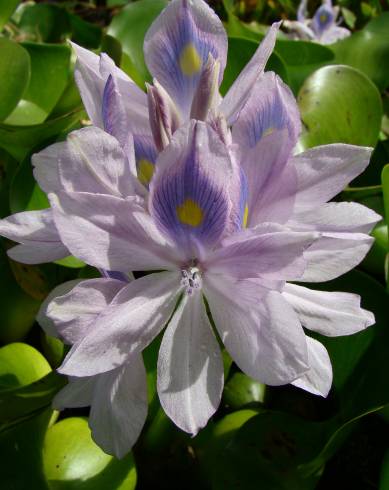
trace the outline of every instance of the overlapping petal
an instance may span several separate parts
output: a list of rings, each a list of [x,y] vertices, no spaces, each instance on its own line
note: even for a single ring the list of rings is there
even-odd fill
[[[57,296],[50,301],[44,309],[44,312],[48,319],[55,325],[57,336],[70,345],[80,341],[88,332],[90,327],[97,318],[112,301],[121,289],[128,283],[114,279],[99,278],[78,282],[70,291],[61,294],[57,290]]]
[[[94,441],[107,453],[122,458],[129,452],[139,436],[147,416],[147,392],[146,373],[141,354],[135,354],[126,364],[109,372],[96,376],[96,383],[91,404],[89,423]]]
[[[107,195],[92,194],[83,192],[62,192],[50,197],[55,221],[63,241],[75,256],[96,267],[108,270],[127,272],[137,270],[152,270],[168,268],[175,264],[175,260],[180,260],[180,255],[169,244],[156,227],[149,215],[134,201]]]
[[[81,341],[74,345],[59,370],[62,374],[81,376],[89,376],[109,371],[122,365],[134,354],[141,352],[158,334],[170,319],[182,289],[180,283],[180,274],[172,272],[163,272],[158,274],[152,274],[131,282],[119,292],[111,303],[94,323],[93,327]]]
[[[211,313],[222,341],[233,359],[243,372],[263,383],[271,385],[281,385],[292,381],[302,376],[309,369],[307,349],[304,332],[296,314],[278,292],[272,291],[263,295],[263,288],[258,288],[258,297],[252,295],[254,285],[251,281],[246,287],[244,280],[240,284],[241,294],[234,288],[235,295],[231,295],[229,285],[231,280],[226,276],[218,276],[209,274],[204,282],[205,294],[209,303]],[[248,286],[249,292],[245,292]]]
[[[285,280],[302,276],[306,265],[303,252],[319,237],[314,233],[293,232],[288,230],[268,232],[266,227],[262,233],[260,228],[248,234],[245,240],[245,234],[235,240],[231,237],[226,245],[209,254],[204,262],[206,269],[214,273],[231,275],[235,277],[242,278],[264,277],[268,279]]]
[[[258,80],[263,73],[267,62],[274,48],[277,33],[281,23],[277,22],[272,25],[252,58],[232,84],[220,105],[220,110],[231,125],[236,121],[249,98],[252,90]]]
[[[307,336],[306,338],[308,353],[308,363],[310,368],[303,376],[292,382],[293,385],[311,393],[325,397],[327,396],[331,388],[333,376],[331,362],[326,348],[318,341]]]
[[[77,45],[72,42],[72,46],[76,53],[77,57],[75,72],[75,78],[86,110],[91,120],[94,125],[103,129],[105,126],[103,116],[103,98],[104,92],[108,78],[111,76],[115,83],[125,109],[128,130],[134,133],[138,133],[149,132],[147,101],[146,95],[123,71],[116,67],[113,61],[105,54],[98,56],[92,52]],[[104,112],[107,113],[107,105]]]
[[[301,127],[300,116],[296,100],[288,87],[273,72],[267,72],[256,83],[246,104],[232,128],[233,141],[239,150],[239,159],[247,177],[249,190],[248,209],[248,224],[251,226],[267,220],[282,222],[286,221],[293,209],[294,199],[297,188],[296,175],[292,168],[285,169],[286,165],[299,136]]]
[[[208,247],[218,242],[228,226],[232,204],[227,190],[233,175],[232,166],[228,150],[209,126],[204,123],[192,121],[176,132],[168,148],[160,154],[157,164],[157,172],[151,184],[149,205],[151,213],[161,231],[169,236],[183,249],[190,258],[197,245]]]

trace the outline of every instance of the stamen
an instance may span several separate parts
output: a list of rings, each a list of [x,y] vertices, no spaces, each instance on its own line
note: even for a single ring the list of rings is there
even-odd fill
[[[187,295],[192,295],[195,289],[200,289],[202,285],[200,270],[196,267],[190,267],[189,269],[185,269],[181,270],[182,279],[181,280],[181,285],[186,288]]]

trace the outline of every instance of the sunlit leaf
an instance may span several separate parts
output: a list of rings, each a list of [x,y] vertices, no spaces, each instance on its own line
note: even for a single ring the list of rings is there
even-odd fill
[[[389,12],[385,12],[371,21],[360,31],[353,34],[349,37],[331,46],[331,49],[335,52],[336,62],[352,66],[360,70],[373,80],[380,89],[386,88],[389,84],[389,66],[387,62],[389,55]]]
[[[321,68],[312,74],[305,82],[301,88],[298,97],[298,102],[305,130],[301,136],[300,143],[303,148],[311,147],[319,145],[340,142],[365,146],[374,146],[377,141],[380,129],[382,114],[382,104],[378,90],[366,76],[352,67],[335,65]]]
[[[28,85],[30,78],[30,58],[28,52],[18,44],[6,38],[0,38],[0,82],[1,86],[0,109],[0,121],[4,120],[12,111],[16,106],[23,95]]]
[[[136,471],[134,461],[131,453],[121,460],[115,458],[106,454],[93,442],[87,420],[83,418],[77,418],[73,417],[60,421],[49,428],[45,437],[43,453],[43,467],[48,485],[51,490],[70,490],[74,489],[93,490],[134,490],[136,483]]]

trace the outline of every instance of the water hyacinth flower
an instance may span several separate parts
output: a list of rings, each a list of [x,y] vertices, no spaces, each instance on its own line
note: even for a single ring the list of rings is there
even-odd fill
[[[303,327],[330,336],[352,334],[374,323],[373,315],[360,307],[360,297],[347,293],[313,291],[297,283],[326,281],[346,272],[362,261],[373,241],[367,234],[380,218],[372,211],[356,203],[327,203],[367,166],[372,149],[340,144],[321,146],[293,156],[300,129],[299,109],[289,88],[273,73],[262,73],[275,42],[276,25],[222,101],[217,90],[227,47],[219,42],[225,35],[219,20],[202,1],[174,0],[154,23],[146,37],[146,62],[163,64],[152,72],[157,79],[147,96],[105,58],[81,52],[77,77],[85,105],[95,126],[71,132],[66,141],[51,146],[33,157],[35,178],[50,197],[51,209],[16,214],[0,222],[0,234],[20,243],[9,252],[14,259],[29,263],[50,261],[70,253],[100,270],[103,277],[59,286],[42,306],[39,319],[46,331],[73,346],[58,371],[69,376],[69,383],[53,400],[57,408],[91,406],[90,423],[95,441],[108,452],[122,457],[139,437],[147,412],[146,376],[141,353],[164,329],[158,360],[158,393],[163,409],[179,428],[196,435],[218,408],[223,387],[223,370],[219,340],[243,372],[268,385],[292,384],[325,397],[332,383],[332,367],[324,346],[304,333]],[[134,280],[131,271],[148,271],[146,276]],[[135,92],[134,104],[122,101]]]
[[[322,4],[316,11],[312,18],[308,18],[307,0],[302,0],[299,5],[297,15],[297,21],[285,21],[284,26],[290,33],[292,39],[309,40],[324,44],[331,44],[348,36],[352,33],[346,28],[338,26],[343,20],[339,16],[339,7],[333,6],[331,0],[323,0]]]

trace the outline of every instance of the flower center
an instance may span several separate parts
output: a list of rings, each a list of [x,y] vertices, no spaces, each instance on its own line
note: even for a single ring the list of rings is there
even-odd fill
[[[192,295],[195,289],[200,289],[202,285],[201,274],[199,268],[195,267],[189,267],[189,268],[181,270],[182,279],[181,280],[181,285],[186,288],[187,294]]]

